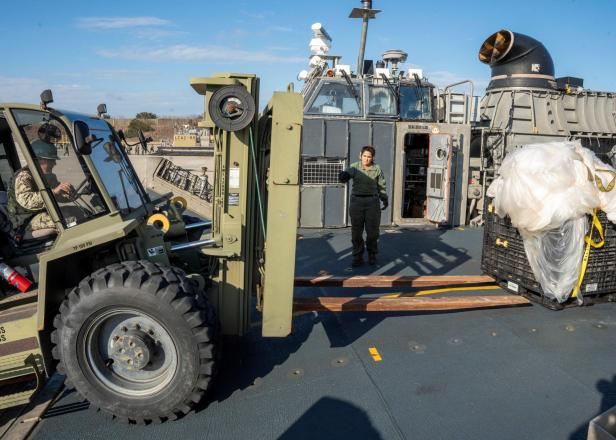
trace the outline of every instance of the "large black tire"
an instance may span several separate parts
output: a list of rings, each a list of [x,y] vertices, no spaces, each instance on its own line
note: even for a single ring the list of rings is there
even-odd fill
[[[58,371],[66,375],[66,386],[75,389],[95,407],[125,422],[139,423],[160,422],[186,414],[199,402],[210,384],[215,372],[217,343],[217,325],[212,308],[202,295],[180,270],[146,261],[131,261],[111,265],[88,276],[66,298],[54,320],[55,330],[52,335],[53,357],[59,361]]]

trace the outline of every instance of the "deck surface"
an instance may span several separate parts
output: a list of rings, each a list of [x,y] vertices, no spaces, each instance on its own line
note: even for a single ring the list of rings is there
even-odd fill
[[[556,312],[537,306],[452,312],[342,313],[306,313],[295,317],[293,335],[285,339],[261,339],[257,328],[247,338],[241,365],[227,354],[223,360],[222,373],[208,399],[193,413],[179,421],[147,426],[133,426],[111,422],[67,391],[47,413],[33,435],[37,439],[216,439],[473,439],[585,439],[589,420],[616,404],[616,304],[601,304],[584,308],[571,308]],[[328,275],[480,275],[482,229],[382,230],[380,265],[350,270],[350,230],[304,230],[298,242],[296,276]],[[404,290],[397,286],[390,289],[297,287],[296,296],[371,295]],[[457,295],[503,295],[502,289],[452,292]]]

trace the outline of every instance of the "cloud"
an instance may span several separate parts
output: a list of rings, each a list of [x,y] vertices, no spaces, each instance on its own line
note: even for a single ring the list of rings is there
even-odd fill
[[[78,83],[51,83],[38,78],[0,76],[0,102],[18,102],[36,104],[40,102],[39,94],[43,90],[49,88],[53,90],[55,103],[51,106],[60,109],[67,109],[88,114],[94,114],[97,106],[100,102],[105,102],[114,117],[133,115],[143,110],[143,106],[147,105],[148,110],[160,115],[182,115],[197,114],[202,111],[202,100],[187,84],[162,90],[125,91],[119,92],[113,87],[102,88]]]
[[[269,17],[274,15],[275,14],[271,11],[263,11],[255,13],[255,12],[248,11],[244,10],[239,10],[240,14],[252,19],[261,20],[262,20]]]
[[[109,80],[116,81],[139,80],[145,77],[150,78],[156,75],[156,72],[149,70],[114,69],[113,69],[100,69],[96,70],[63,72],[58,72],[51,75],[60,78],[75,78],[89,80],[91,79],[105,81]]]
[[[228,44],[235,40],[240,40],[255,35],[247,30],[239,28],[232,28],[234,29],[229,29],[222,31],[217,32],[215,36],[216,40],[222,41]]]
[[[269,26],[266,30],[266,31],[271,32],[291,32],[294,30],[290,27],[284,26],[278,26],[274,25],[276,26]]]
[[[201,46],[174,45],[170,46],[153,48],[143,48],[129,47],[117,49],[103,49],[96,52],[100,55],[107,58],[114,58],[149,61],[182,61],[189,62],[200,61],[223,62],[259,62],[282,63],[305,63],[305,57],[294,57],[277,55],[267,51],[251,51],[235,49],[218,46]]]
[[[298,48],[289,46],[270,46],[266,47],[266,50],[271,51],[277,51],[290,52],[288,51],[298,52]],[[303,50],[303,49],[304,48],[300,49]]]
[[[38,103],[40,100],[39,95],[45,88],[50,88],[50,84],[39,79],[26,77],[12,77],[0,76],[0,102],[21,102]]]
[[[90,29],[112,29],[159,26],[164,26],[172,24],[169,20],[148,16],[144,16],[140,17],[83,17],[78,19],[77,22],[78,27]]]
[[[170,30],[166,29],[147,28],[143,28],[133,31],[136,38],[147,40],[152,40],[152,41],[170,38],[179,36],[188,35],[189,33],[185,31]]]

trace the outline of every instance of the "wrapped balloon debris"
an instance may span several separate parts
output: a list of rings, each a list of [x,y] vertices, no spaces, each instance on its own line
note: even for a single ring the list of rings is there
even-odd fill
[[[576,141],[575,146],[575,151],[582,159],[594,181],[600,202],[598,208],[605,212],[610,222],[616,223],[616,191],[614,191],[616,182],[616,170],[611,166],[599,160],[594,153],[590,150],[582,147],[580,143]]]
[[[595,208],[605,211],[610,221],[616,220],[616,191],[611,191],[615,183],[616,170],[602,162],[590,150],[583,148],[579,142],[562,141],[539,144],[529,144],[507,155],[499,170],[499,175],[488,188],[487,195],[493,198],[494,213],[502,217],[509,215],[512,225],[518,229],[524,241],[525,252],[536,279],[541,285],[545,295],[562,303],[568,299],[574,289],[579,286],[580,271],[585,250],[585,237],[588,227],[587,214],[592,214]]]
[[[531,232],[519,230],[524,242],[525,253],[536,279],[541,285],[545,295],[556,300],[561,303],[567,300],[572,292],[577,282],[584,251],[584,238],[587,228],[587,218],[583,216],[577,219],[565,221],[560,227],[543,232]]]

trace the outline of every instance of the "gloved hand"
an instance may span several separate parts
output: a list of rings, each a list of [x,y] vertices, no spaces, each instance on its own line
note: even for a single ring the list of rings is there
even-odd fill
[[[382,200],[382,205],[381,210],[384,211],[388,206],[388,200]]]
[[[345,183],[349,181],[351,179],[351,175],[347,172],[345,171],[341,171],[339,174],[339,180],[341,183]]]

